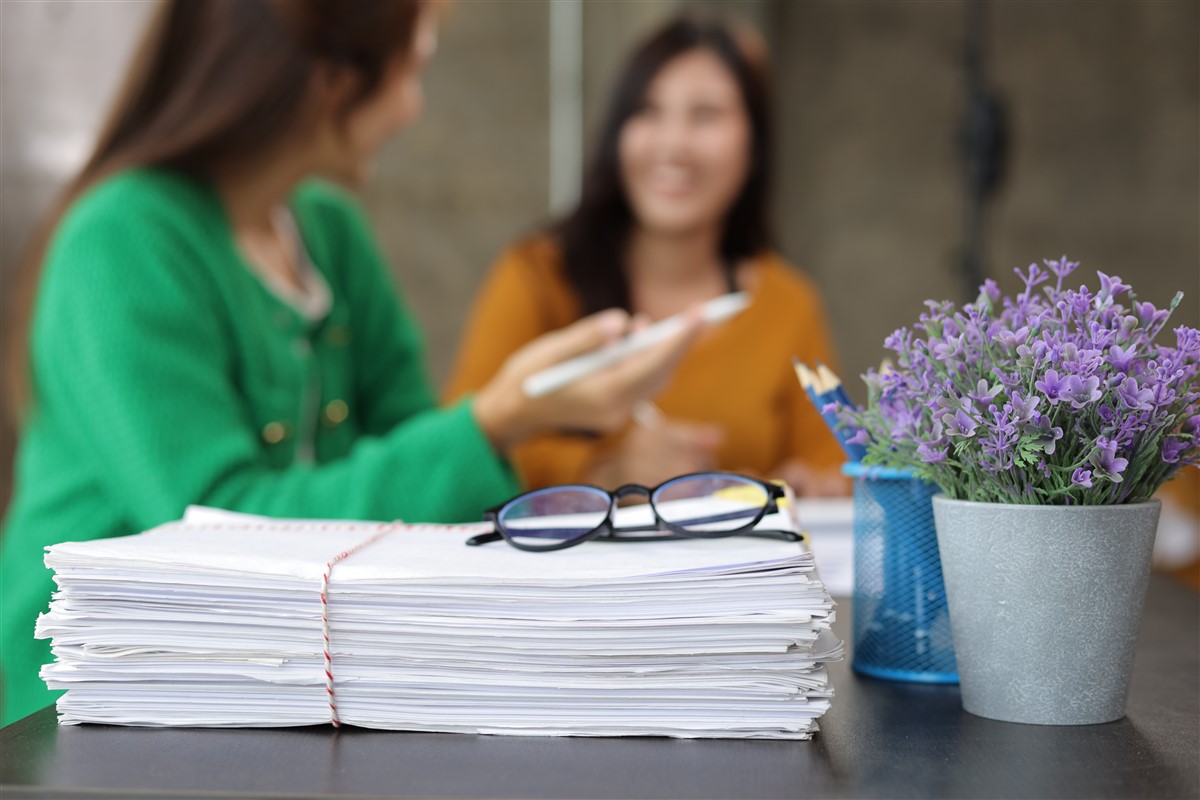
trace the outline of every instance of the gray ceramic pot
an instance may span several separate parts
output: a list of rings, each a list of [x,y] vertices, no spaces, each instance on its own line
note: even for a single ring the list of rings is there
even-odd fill
[[[969,502],[936,496],[933,505],[964,708],[975,715],[1013,722],[1054,725],[1105,723],[1123,717],[1150,567],[1151,553],[1161,506],[1159,501],[1119,506],[1035,506]]]

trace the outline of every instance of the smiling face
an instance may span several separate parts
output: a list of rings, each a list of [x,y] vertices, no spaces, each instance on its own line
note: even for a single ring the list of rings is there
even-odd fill
[[[649,232],[680,236],[719,226],[744,185],[750,166],[751,124],[737,82],[718,56],[705,49],[693,49],[668,62],[650,82],[640,109],[621,128],[618,147],[623,186],[638,225]]]

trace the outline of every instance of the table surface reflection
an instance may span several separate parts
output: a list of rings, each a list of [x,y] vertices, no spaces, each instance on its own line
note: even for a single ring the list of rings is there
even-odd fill
[[[961,710],[958,688],[887,682],[856,676],[845,662],[831,666],[837,695],[816,739],[806,742],[537,738],[401,733],[322,727],[259,730],[159,729],[58,725],[50,708],[0,730],[0,797],[202,797],[657,798],[799,798],[822,797],[1003,798],[1200,797],[1200,597],[1158,576],[1151,579],[1126,719],[1103,725],[1076,727],[1027,726],[977,718]],[[842,601],[835,629],[848,641],[850,603]]]

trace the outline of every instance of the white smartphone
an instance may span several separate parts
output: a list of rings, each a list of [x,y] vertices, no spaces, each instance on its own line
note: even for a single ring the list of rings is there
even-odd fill
[[[684,325],[684,314],[677,314],[645,328],[613,344],[568,360],[538,372],[526,378],[522,385],[526,397],[534,398],[553,392],[577,380],[615,363],[635,353],[666,340],[679,333]],[[702,307],[703,319],[710,324],[720,322],[744,310],[751,303],[747,292],[737,292],[723,295],[706,302]]]

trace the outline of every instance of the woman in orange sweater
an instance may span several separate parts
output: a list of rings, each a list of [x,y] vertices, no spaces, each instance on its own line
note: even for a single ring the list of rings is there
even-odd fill
[[[767,179],[770,175],[765,50],[758,40],[719,23],[684,17],[670,23],[636,50],[621,78],[576,210],[548,231],[515,245],[498,260],[476,301],[446,394],[450,401],[487,383],[510,354],[536,337],[605,307],[620,306],[649,321],[667,317],[693,304],[736,290],[749,292],[753,302],[745,312],[705,333],[684,359],[667,389],[627,428],[599,438],[564,433],[540,436],[517,447],[511,458],[529,487],[583,481],[611,487],[628,481],[653,485],[677,474],[717,468],[785,479],[803,494],[841,493],[847,487],[835,470],[844,459],[837,444],[796,382],[790,358],[832,363],[833,351],[818,292],[810,281],[772,251],[767,230]]]

